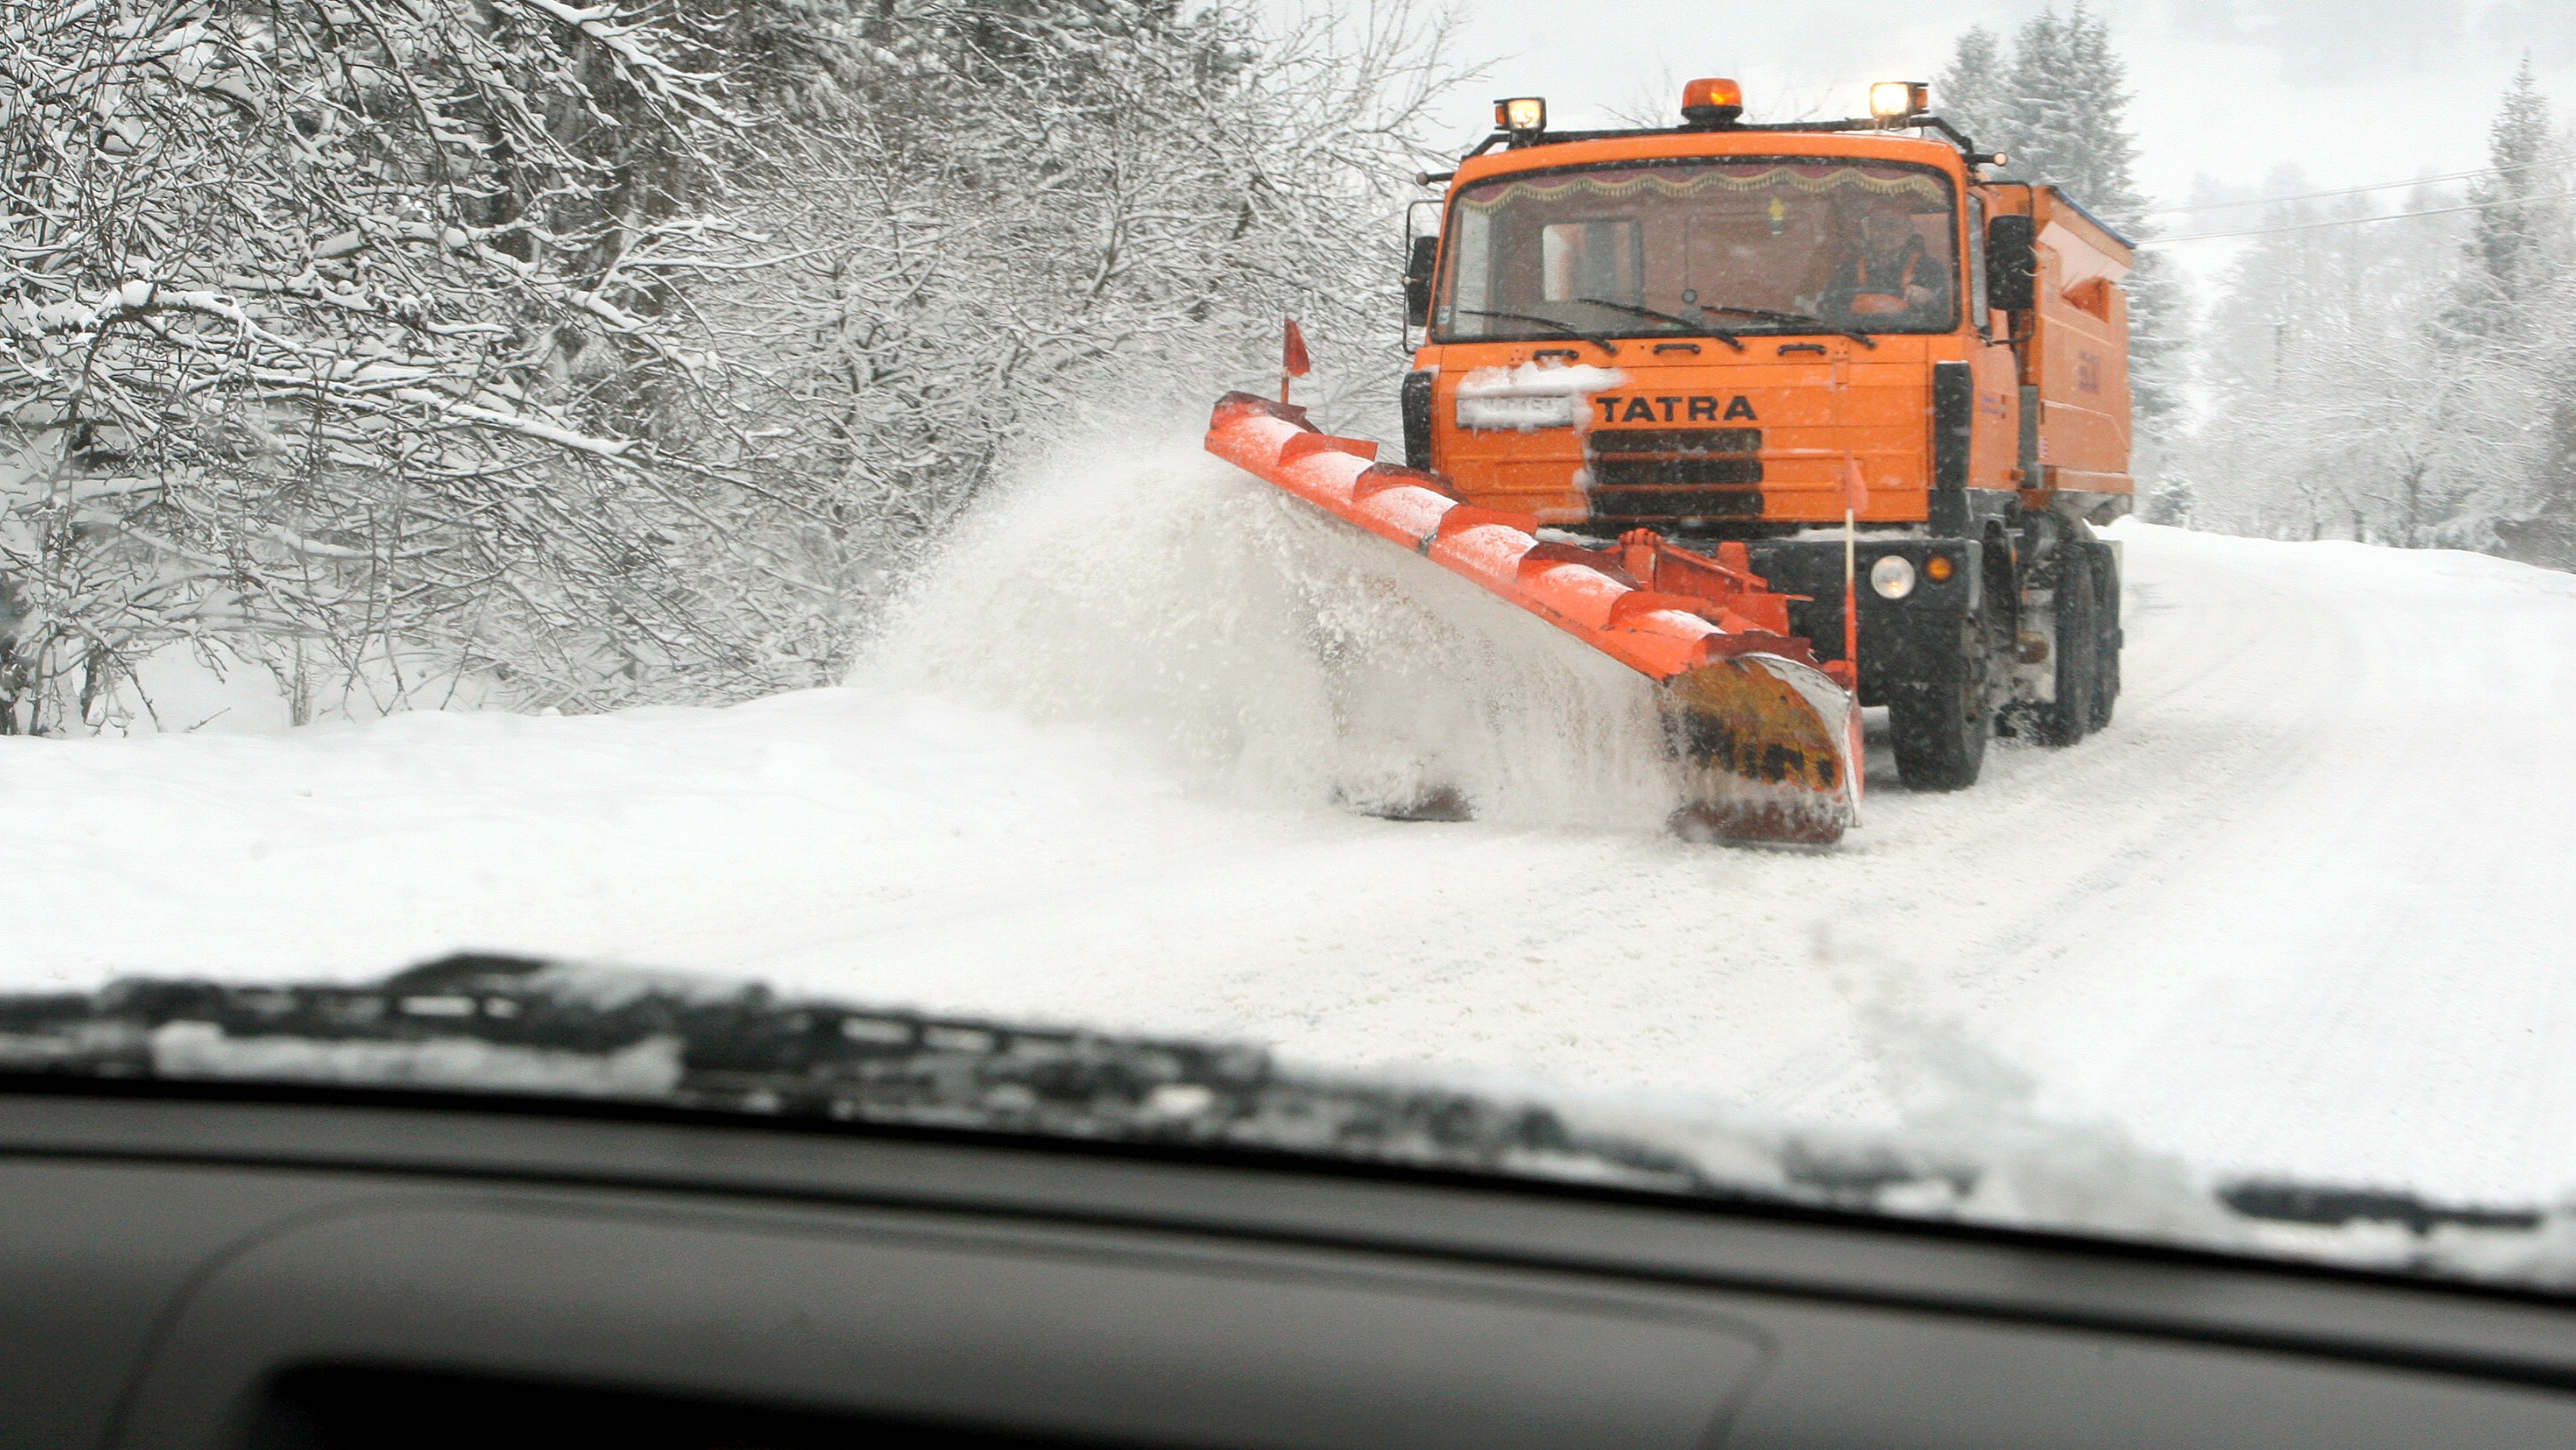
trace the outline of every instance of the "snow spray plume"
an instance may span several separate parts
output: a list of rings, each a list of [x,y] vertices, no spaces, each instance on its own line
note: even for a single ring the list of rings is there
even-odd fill
[[[1656,830],[1680,798],[1647,681],[1436,568],[1284,498],[1200,452],[1195,419],[1163,425],[1066,441],[997,491],[921,574],[874,641],[856,681],[923,687],[1037,720],[1097,726],[1145,742],[1203,787],[1380,812],[1440,798],[1464,801],[1482,820]]]

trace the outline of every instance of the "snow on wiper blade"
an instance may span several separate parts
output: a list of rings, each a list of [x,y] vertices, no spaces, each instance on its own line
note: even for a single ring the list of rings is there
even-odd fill
[[[92,993],[0,995],[0,1082],[48,1077],[204,1085],[211,1096],[228,1083],[637,1103],[758,1118],[905,1126],[1296,1155],[1985,1225],[2160,1241],[2433,1275],[2576,1285],[2568,1213],[2438,1204],[2404,1192],[2267,1179],[2194,1187],[2115,1138],[2085,1140],[2081,1157],[2102,1181],[2065,1179],[2066,1138],[2055,1130],[2015,1147],[2012,1124],[1988,1125],[1980,1136],[1810,1132],[1565,1098],[1538,1100],[1408,1082],[1340,1079],[1286,1069],[1259,1047],[1105,1033],[781,998],[754,984],[498,956],[456,956],[364,984],[245,985],[174,979],[127,979]],[[2104,1184],[2165,1194],[2155,1202],[2095,1201]],[[2033,1209],[2071,1190],[2092,1213]]]
[[[230,1082],[646,1102],[701,1111],[1294,1152],[1481,1171],[1583,1179],[1680,1192],[1721,1191],[1679,1155],[1610,1136],[1576,1132],[1547,1107],[1406,1084],[1349,1083],[1283,1072],[1261,1048],[1148,1038],[778,998],[760,986],[496,956],[459,956],[407,970],[376,984],[251,986],[173,979],[125,979],[92,994],[0,995],[0,1073],[206,1083]]]

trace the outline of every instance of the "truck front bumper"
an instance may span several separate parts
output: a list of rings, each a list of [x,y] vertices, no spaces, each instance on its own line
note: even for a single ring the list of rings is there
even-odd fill
[[[1958,655],[1966,621],[1979,611],[1983,590],[1981,549],[1965,538],[1877,537],[1862,535],[1854,556],[1860,603],[1859,694],[1864,704],[1885,704],[1891,685],[1931,679],[1943,658]],[[1749,541],[1751,566],[1773,589],[1804,598],[1790,602],[1792,631],[1810,641],[1821,661],[1843,658],[1845,546],[1839,538]],[[1914,569],[1915,585],[1903,599],[1881,597],[1868,582],[1875,561],[1892,554],[1906,558]],[[1952,572],[1947,580],[1932,579],[1929,566],[1936,557],[1948,560]]]

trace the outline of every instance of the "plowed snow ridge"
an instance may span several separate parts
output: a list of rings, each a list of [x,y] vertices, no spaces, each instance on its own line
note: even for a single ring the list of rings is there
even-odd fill
[[[2554,1197],[2576,1182],[2576,975],[2566,872],[2576,838],[2576,579],[2474,556],[2241,540],[2127,525],[2127,690],[2110,731],[2064,753],[2001,745],[1972,793],[1910,797],[1877,750],[1865,825],[1826,856],[1694,848],[1654,832],[1669,797],[1643,689],[1622,671],[1417,560],[1313,516],[1179,445],[1141,464],[1062,469],[995,509],[935,572],[853,685],[736,707],[554,719],[449,713],[271,735],[0,742],[0,918],[11,924],[10,985],[88,985],[122,971],[356,978],[463,945],[708,968],[861,999],[1262,1040],[1308,1062],[1542,1077],[1594,1091],[1713,1097],[1798,1120],[1879,1125],[1908,1112],[1923,1051],[2052,1117],[2106,1121],[2202,1166],[2420,1185],[2451,1196]],[[1481,802],[1477,823],[1397,825],[1336,810],[1445,783]]]

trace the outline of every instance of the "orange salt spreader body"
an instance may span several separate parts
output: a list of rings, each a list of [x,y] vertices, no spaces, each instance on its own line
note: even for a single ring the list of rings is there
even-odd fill
[[[1860,705],[1884,705],[1899,776],[1910,789],[1953,790],[1974,783],[1993,732],[2066,745],[2107,724],[2118,689],[2119,576],[2117,552],[2091,529],[2128,511],[2127,242],[2049,185],[1988,178],[1988,156],[1927,111],[1922,85],[1874,86],[1871,119],[1769,126],[1745,124],[1733,82],[1694,81],[1677,128],[1551,133],[1534,97],[1497,103],[1497,131],[1447,176],[1437,233],[1413,238],[1405,287],[1411,324],[1424,330],[1402,393],[1406,467],[1373,464],[1374,447],[1315,432],[1299,410],[1240,393],[1218,404],[1210,449],[1316,505],[1446,565],[1656,680],[1692,788],[1683,821],[1729,839],[1832,841],[1856,818],[1862,775]]]

